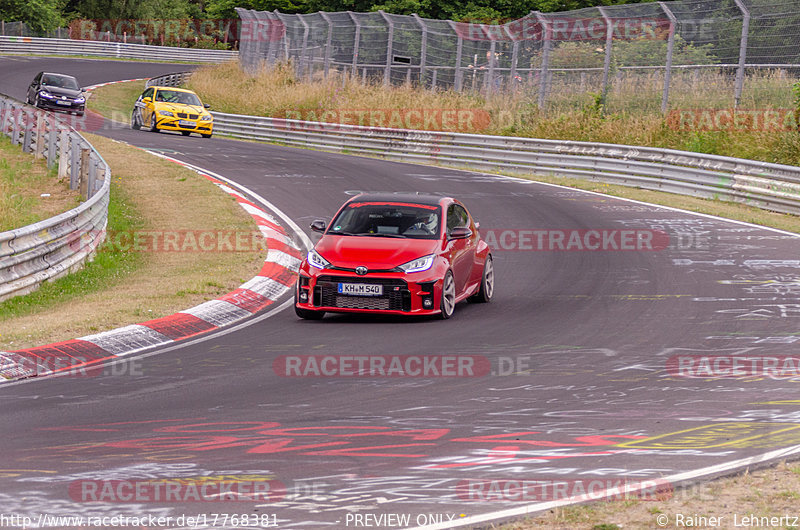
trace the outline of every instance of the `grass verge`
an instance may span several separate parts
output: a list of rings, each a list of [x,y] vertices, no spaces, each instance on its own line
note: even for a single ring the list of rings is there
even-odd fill
[[[606,530],[698,527],[699,528],[797,528],[791,519],[768,524],[747,524],[744,518],[752,516],[765,517],[797,516],[797,508],[800,495],[800,466],[797,462],[789,463],[781,462],[776,467],[752,472],[746,471],[735,476],[702,483],[683,489],[676,490],[670,498],[663,500],[626,500],[602,502],[554,509],[518,522],[499,526],[500,530],[527,530],[535,528],[544,528],[564,530]],[[711,524],[711,516],[716,518],[715,524]]]
[[[55,169],[48,170],[45,160],[37,160],[30,154],[24,153],[20,146],[13,145],[10,139],[0,135],[0,232],[19,228],[53,216],[79,205],[79,192],[68,190],[68,184],[59,180]]]
[[[136,251],[133,244],[109,244],[102,247],[95,259],[79,272],[45,285],[39,291],[0,303],[0,350],[13,350],[76,337],[167,315],[216,297],[235,288],[258,272],[265,252],[247,247],[240,251]],[[196,173],[126,145],[96,135],[86,135],[111,166],[113,176],[109,222],[109,229],[113,242],[130,241],[134,234],[203,233],[208,232],[245,233],[248,239],[257,231],[251,217],[242,210],[235,201]],[[202,205],[203,215],[198,215],[197,205]]]

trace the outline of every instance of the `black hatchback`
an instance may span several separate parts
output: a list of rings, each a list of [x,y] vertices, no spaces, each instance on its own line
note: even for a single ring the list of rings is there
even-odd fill
[[[34,105],[39,108],[55,109],[84,115],[86,98],[84,92],[75,77],[57,73],[39,72],[27,89],[27,103]]]

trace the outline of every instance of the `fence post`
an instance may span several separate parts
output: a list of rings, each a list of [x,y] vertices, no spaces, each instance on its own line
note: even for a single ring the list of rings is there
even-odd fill
[[[540,75],[538,103],[538,108],[543,109],[545,104],[547,95],[549,88],[548,84],[549,74],[549,70],[550,54],[552,46],[552,30],[551,26],[542,14],[536,10],[532,12],[542,27],[542,33],[544,37]]]
[[[512,47],[512,52],[511,65],[510,69],[508,86],[513,89],[516,85],[516,78],[517,66],[519,47],[519,43],[514,36],[510,31],[506,25],[502,26],[509,39],[513,42]]]
[[[56,151],[58,139],[58,132],[57,127],[55,122],[51,122],[50,127],[48,134],[47,166],[50,170],[54,167],[56,159]]]
[[[484,33],[491,38],[488,59],[488,73],[484,80],[484,85],[487,89],[487,94],[495,90],[495,76],[496,50],[496,41],[493,34],[486,31],[484,26]]]
[[[606,45],[603,70],[602,95],[602,100],[604,108],[604,113],[607,105],[608,83],[611,57],[613,42],[613,25],[604,8],[601,6],[597,8],[605,21],[606,29]]]
[[[661,112],[665,113],[668,106],[669,94],[673,56],[674,42],[677,20],[673,13],[663,1],[658,1],[659,5],[670,20],[670,24],[668,40],[663,92],[662,95]]]
[[[288,34],[288,25],[284,19],[281,13],[276,9],[273,13],[283,25],[285,29],[285,35],[283,39],[284,45],[283,47],[284,51],[284,59],[288,64],[289,58],[289,40],[287,36]]]
[[[89,173],[90,149],[86,148],[80,148],[80,161],[79,174],[80,194],[85,200],[89,200]]]
[[[384,86],[388,86],[390,82],[393,48],[394,26],[392,21],[383,10],[378,10],[379,14],[381,15],[388,25],[387,47],[386,62],[384,73],[384,78],[383,82]]]
[[[42,112],[38,112],[34,115],[36,116],[36,125],[35,123],[36,131],[34,137],[35,146],[34,155],[36,159],[42,159],[44,156],[45,131],[44,122],[45,117]]]
[[[14,145],[20,145],[20,129],[23,113],[22,108],[16,108],[12,115],[12,129],[11,140]]]
[[[741,0],[734,0],[736,4],[742,12],[743,15],[738,67],[737,72],[735,85],[734,104],[735,109],[739,106],[743,89],[744,74],[750,19],[750,12]]]
[[[88,164],[88,168],[87,191],[86,198],[87,200],[93,196],[95,192],[96,182],[96,176],[97,168],[99,161],[93,156],[87,157]]]
[[[23,152],[28,153],[32,152],[32,147],[34,128],[33,116],[28,109],[25,109],[24,114],[25,120],[24,127],[24,131],[22,145]]]
[[[324,12],[320,11],[319,13],[322,17],[328,24],[328,32],[327,36],[325,53],[324,58],[324,77],[327,78],[329,73],[330,57],[332,45],[332,41],[333,25],[331,20],[328,14]]]
[[[59,130],[58,151],[59,151],[58,160],[58,175],[60,180],[64,179],[68,176],[70,167],[70,159],[68,155],[70,149],[68,133],[66,129]],[[70,183],[70,189],[74,189],[71,182]]]
[[[459,93],[462,89],[463,79],[463,73],[461,65],[462,63],[463,43],[463,39],[461,35],[458,31],[453,21],[448,20],[447,22],[457,37],[457,45],[455,63],[454,87]]]
[[[80,155],[78,139],[72,135],[70,143],[70,189],[75,190],[79,188],[80,184],[80,176],[79,172],[80,168]]]
[[[351,18],[355,26],[354,35],[353,58],[352,67],[352,71],[351,75],[357,75],[358,71],[358,58],[360,42],[360,33],[361,27],[360,23],[355,15],[350,11],[347,12]]]
[[[419,74],[419,85],[424,87],[425,85],[426,62],[427,56],[427,44],[428,30],[423,20],[415,13],[411,15],[422,29],[421,44]]]

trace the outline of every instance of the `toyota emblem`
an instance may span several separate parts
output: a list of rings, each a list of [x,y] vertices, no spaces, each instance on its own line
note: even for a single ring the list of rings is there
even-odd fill
[[[361,275],[365,275],[369,272],[368,271],[367,267],[363,266],[360,266],[355,269],[356,274]]]

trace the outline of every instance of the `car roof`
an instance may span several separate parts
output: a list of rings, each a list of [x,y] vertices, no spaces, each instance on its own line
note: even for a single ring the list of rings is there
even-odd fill
[[[186,89],[175,87],[162,86],[158,85],[154,85],[147,88],[160,89],[165,89],[183,92],[190,93],[197,95],[194,91]]]
[[[55,72],[50,72],[44,71],[43,73],[42,71],[42,76],[55,76],[69,78],[73,79],[77,81],[77,77],[67,74]]]
[[[411,192],[405,193],[379,192],[373,192],[369,193],[363,193],[348,201],[349,203],[358,202],[372,202],[376,201],[383,202],[396,202],[429,205],[439,205],[445,197],[438,195],[423,193],[415,193]]]

